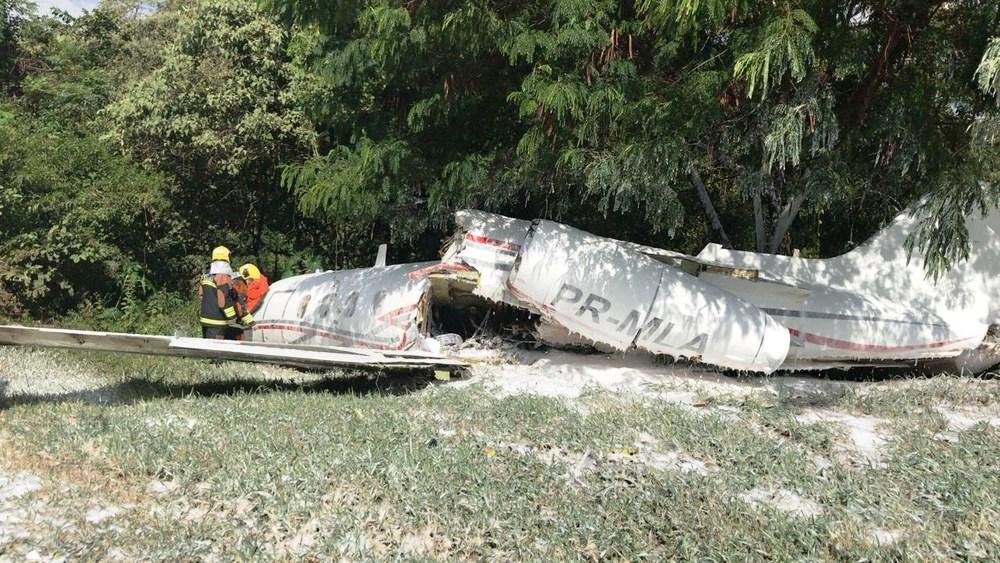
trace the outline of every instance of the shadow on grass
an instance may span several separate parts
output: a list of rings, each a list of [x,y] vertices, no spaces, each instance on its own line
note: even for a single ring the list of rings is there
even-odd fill
[[[0,379],[0,410],[17,406],[50,403],[79,402],[101,404],[129,404],[161,398],[206,397],[283,392],[340,394],[384,396],[403,395],[424,389],[435,381],[433,371],[405,374],[378,374],[355,372],[330,374],[314,381],[300,382],[249,377],[189,383],[172,383],[142,378],[132,378],[122,382],[90,389],[49,393],[20,393],[16,395],[8,395],[9,382]]]

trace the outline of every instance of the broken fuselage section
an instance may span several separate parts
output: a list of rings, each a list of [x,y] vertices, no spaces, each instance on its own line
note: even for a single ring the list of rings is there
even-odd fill
[[[637,350],[739,370],[768,373],[778,369],[814,369],[954,357],[981,344],[993,314],[948,314],[946,307],[914,306],[896,295],[887,299],[882,289],[889,281],[881,277],[876,285],[823,283],[815,273],[826,263],[849,262],[855,270],[863,268],[866,251],[906,234],[894,232],[899,220],[867,246],[829,261],[809,261],[812,279],[796,279],[791,259],[749,253],[726,255],[710,246],[697,257],[601,237],[550,220],[525,221],[470,209],[456,213],[457,232],[440,261],[318,273],[275,282],[260,309],[253,339],[267,342],[358,346],[396,350],[420,347],[436,334],[455,331],[467,337],[502,312],[507,320],[530,325],[536,338],[554,345],[584,344],[604,350]],[[978,293],[965,301],[981,308],[981,301],[1000,297],[1000,288],[991,261],[989,271],[975,273]],[[905,269],[907,284],[918,284],[911,270],[922,266],[905,262],[878,268]],[[838,272],[841,278],[857,280],[847,272]]]

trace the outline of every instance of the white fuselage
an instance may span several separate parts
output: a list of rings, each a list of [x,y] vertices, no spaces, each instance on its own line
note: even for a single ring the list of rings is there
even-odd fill
[[[1000,213],[968,219],[972,254],[935,283],[925,275],[921,259],[907,260],[904,242],[916,219],[906,213],[866,244],[843,256],[822,260],[723,250],[711,244],[695,257],[601,237],[552,221],[529,222],[478,211],[461,211],[455,217],[461,230],[442,261],[320,273],[275,282],[259,312],[254,340],[399,349],[410,348],[422,338],[420,326],[431,291],[427,274],[440,271],[475,271],[478,282],[473,293],[483,298],[524,308],[591,341],[622,350],[632,347],[735,369],[763,372],[810,362],[876,362],[952,357],[981,345],[989,324],[997,321],[1000,296],[1000,246],[994,238],[994,225],[1000,226]]]

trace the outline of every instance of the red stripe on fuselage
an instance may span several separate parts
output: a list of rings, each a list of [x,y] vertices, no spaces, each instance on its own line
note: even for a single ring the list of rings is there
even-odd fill
[[[953,344],[966,341],[971,338],[958,339],[921,344],[892,346],[860,343],[837,339],[800,331],[796,329],[788,329],[792,336],[801,337],[807,342],[818,345],[842,350],[888,352],[902,352],[915,350],[943,348]]]
[[[501,248],[506,250],[517,251],[521,249],[520,245],[515,244],[508,242],[489,238],[485,236],[477,235],[470,233],[466,233],[465,238],[466,240],[477,243]]]
[[[266,330],[284,330],[314,336],[319,336],[335,340],[346,343],[355,343],[367,348],[390,350],[401,350],[406,346],[407,338],[405,331],[399,344],[395,346],[369,342],[364,340],[341,336],[334,333],[318,329],[303,327],[295,325],[278,323],[263,323],[255,325],[255,329]]]
[[[408,323],[399,321],[396,317],[401,315],[410,313],[417,309],[417,305],[408,305],[388,312],[380,316],[375,319],[390,325],[405,329],[408,325]]]

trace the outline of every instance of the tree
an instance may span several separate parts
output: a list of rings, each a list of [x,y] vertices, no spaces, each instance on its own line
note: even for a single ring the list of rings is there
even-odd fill
[[[311,80],[311,87],[303,91],[304,103],[318,127],[322,144],[320,154],[287,169],[284,184],[298,195],[302,210],[314,216],[331,217],[366,229],[373,225],[376,232],[409,244],[431,228],[446,224],[446,211],[457,206],[508,203],[509,187],[499,192],[489,189],[501,184],[489,181],[492,163],[503,156],[499,151],[514,144],[519,134],[516,111],[504,101],[518,78],[495,50],[493,34],[501,32],[497,15],[476,5],[426,4],[411,10],[393,3],[331,5],[331,27],[300,27],[293,43],[297,50],[296,62]]]
[[[16,38],[17,84],[6,101],[0,100],[0,250],[5,258],[0,269],[0,314],[22,309],[36,316],[60,314],[87,302],[99,307],[138,301],[162,291],[185,291],[191,270],[185,253],[192,239],[188,226],[172,205],[176,190],[172,180],[117,153],[99,137],[102,132],[95,118],[103,107],[113,99],[130,71],[122,64],[134,41],[130,24],[109,12],[97,9],[82,17],[38,17],[21,21]]]
[[[14,80],[16,76],[16,67],[19,31],[27,19],[28,5],[24,0],[0,0],[0,95],[4,92]]]
[[[997,26],[999,5],[985,1],[880,0],[852,1],[645,0],[638,2],[560,0],[526,3],[462,0],[428,4],[378,0],[331,4],[275,0],[268,5],[314,46],[304,65],[323,84],[311,105],[326,142],[323,154],[288,168],[284,179],[305,211],[369,222],[381,217],[441,216],[462,205],[520,209],[556,216],[573,212],[573,221],[635,238],[655,238],[658,231],[678,238],[674,243],[691,250],[709,238],[772,253],[796,245],[818,255],[845,251],[905,206],[926,195],[928,219],[911,246],[927,254],[929,267],[937,272],[962,254],[963,213],[995,200],[995,147],[972,139],[973,124],[991,122],[997,108],[973,80]],[[847,217],[847,221],[822,221],[826,216]]]
[[[255,8],[254,3],[234,0],[200,1],[171,4],[146,20],[143,25],[156,25],[167,17],[175,28],[168,33],[162,61],[155,69],[126,86],[125,93],[104,110],[110,132],[106,135],[124,152],[175,177],[180,185],[176,205],[190,214],[192,226],[210,247],[217,240],[248,240],[242,250],[261,248],[265,227],[287,219],[280,212],[282,198],[276,189],[278,164],[303,154],[313,135],[308,123],[292,104],[287,91],[292,72],[286,56],[287,34],[276,22]]]
[[[184,256],[177,247],[184,239],[185,223],[171,210],[169,180],[115,154],[93,134],[86,135],[38,120],[14,108],[0,106],[0,217],[0,252],[5,257],[0,266],[0,294],[7,294],[6,307],[21,307],[37,316],[66,311],[86,299],[113,300],[130,291],[172,288],[177,290],[175,271],[177,255]]]

